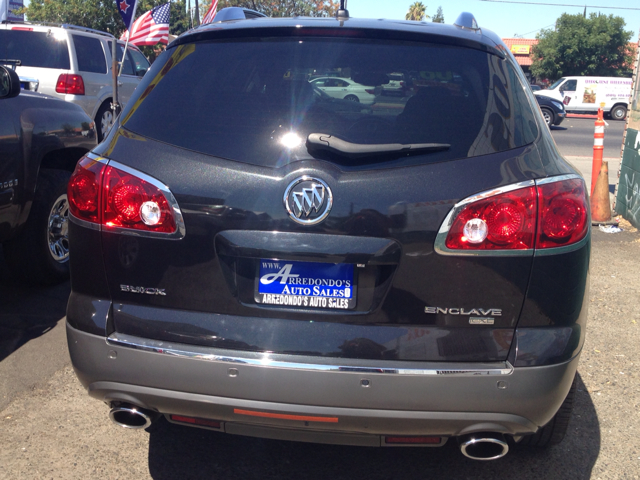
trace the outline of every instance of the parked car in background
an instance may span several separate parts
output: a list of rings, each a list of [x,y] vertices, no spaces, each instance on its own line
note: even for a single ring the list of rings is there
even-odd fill
[[[375,101],[374,87],[359,84],[350,79],[337,77],[321,77],[313,79],[310,83],[315,87],[321,90],[331,97],[357,102],[367,105],[372,105]]]
[[[407,89],[405,75],[401,73],[394,72],[394,73],[387,74],[388,79],[388,83],[382,85],[382,94],[389,95],[404,95]]]
[[[80,106],[96,122],[99,142],[101,141],[113,122],[113,114],[110,107],[113,97],[113,83],[111,71],[112,60],[111,55],[114,37],[107,33],[82,27],[67,25],[58,26],[19,22],[9,22],[0,25],[0,58],[21,60],[16,69],[23,83],[23,88],[52,96]],[[124,59],[121,75],[118,80],[118,93],[120,104],[126,105],[130,97],[149,67],[149,62],[137,47],[129,45],[124,56],[124,42],[118,41],[118,60]]]
[[[616,77],[574,76],[561,78],[545,89],[533,92],[537,95],[543,95],[561,101],[565,106],[566,111],[580,113],[596,113],[603,102],[603,111],[614,120],[625,120],[627,113],[629,100],[631,92],[632,78]]]
[[[549,97],[541,95],[534,95],[540,107],[543,116],[548,126],[554,125],[556,126],[561,124],[566,117],[566,112],[563,103],[559,101]]]
[[[0,66],[0,239],[7,264],[15,276],[27,282],[37,284],[53,284],[67,279],[69,274],[69,262],[67,182],[78,160],[88,151],[97,145],[94,123],[79,106],[41,94],[20,89],[19,77],[11,68]],[[8,63],[0,58],[0,65]]]
[[[160,55],[105,140],[80,161],[69,183],[71,291],[66,318],[70,357],[81,383],[92,397],[110,405],[109,415],[117,425],[143,429],[156,419],[241,435],[347,445],[436,447],[452,440],[470,458],[486,460],[503,457],[514,445],[547,446],[560,442],[567,431],[576,388],[576,370],[586,331],[591,225],[584,178],[559,153],[520,68],[498,35],[478,26],[471,14],[462,14],[453,25],[348,18],[344,9],[334,18],[264,18],[207,23],[181,35]],[[378,87],[388,82],[387,72],[414,72],[423,81],[406,102],[389,102],[394,108],[345,108],[343,97],[327,102],[306,79],[315,71],[350,72],[340,81]],[[330,95],[325,82],[316,87]]]

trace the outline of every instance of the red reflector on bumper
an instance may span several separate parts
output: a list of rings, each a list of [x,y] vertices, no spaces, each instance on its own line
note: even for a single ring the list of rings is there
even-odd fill
[[[388,444],[437,444],[441,443],[442,439],[441,437],[425,436],[385,436],[385,443]]]
[[[208,427],[221,429],[221,422],[217,421],[198,418],[188,417],[177,415],[170,415],[171,420],[177,422],[181,423],[185,423],[193,425],[207,426]]]
[[[285,414],[280,414],[267,412],[251,411],[239,409],[234,409],[235,414],[243,415],[266,418],[270,418],[290,420],[301,421],[313,422],[334,423],[338,423],[338,417],[327,417],[305,416]]]

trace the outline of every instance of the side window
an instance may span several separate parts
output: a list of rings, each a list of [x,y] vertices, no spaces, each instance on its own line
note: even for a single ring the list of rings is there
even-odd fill
[[[107,66],[104,51],[100,40],[95,38],[74,34],[72,36],[76,52],[78,66],[78,70],[81,71],[95,73],[107,73]]]
[[[342,80],[338,80],[340,81],[337,81],[337,86],[340,87],[348,87],[349,85],[348,83]]]
[[[325,87],[337,87],[338,85],[338,81],[334,79],[327,79],[325,82]]]
[[[325,80],[316,80],[312,82],[314,86],[318,87],[322,87],[325,86]]]
[[[129,55],[125,55],[124,58],[121,73],[125,75],[135,75],[132,63]],[[123,45],[118,44],[118,61],[121,61],[123,59],[124,49]]]
[[[560,88],[560,92],[564,92],[567,91],[572,92],[576,91],[577,85],[577,80],[569,80],[563,84]]]
[[[142,53],[135,49],[129,48],[128,50],[133,60],[134,73],[138,76],[144,76],[150,65],[147,59]]]

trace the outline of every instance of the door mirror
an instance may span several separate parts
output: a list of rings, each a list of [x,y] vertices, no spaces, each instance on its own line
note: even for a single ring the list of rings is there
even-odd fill
[[[12,98],[18,96],[20,92],[20,81],[17,73],[12,69],[8,68],[4,66],[0,66],[0,98]]]

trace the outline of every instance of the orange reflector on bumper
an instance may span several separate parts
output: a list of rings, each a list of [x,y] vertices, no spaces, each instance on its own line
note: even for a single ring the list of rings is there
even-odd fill
[[[177,415],[170,415],[171,420],[177,422],[181,423],[185,423],[193,425],[205,426],[207,427],[221,429],[221,422],[217,421],[198,418],[188,417]]]
[[[252,411],[240,409],[234,409],[235,414],[243,415],[266,418],[271,418],[288,420],[312,422],[333,423],[338,423],[338,417],[328,417],[306,416],[295,415],[285,414],[281,414],[266,412]]]
[[[388,444],[440,444],[442,440],[442,437],[426,436],[385,436],[385,443]]]

